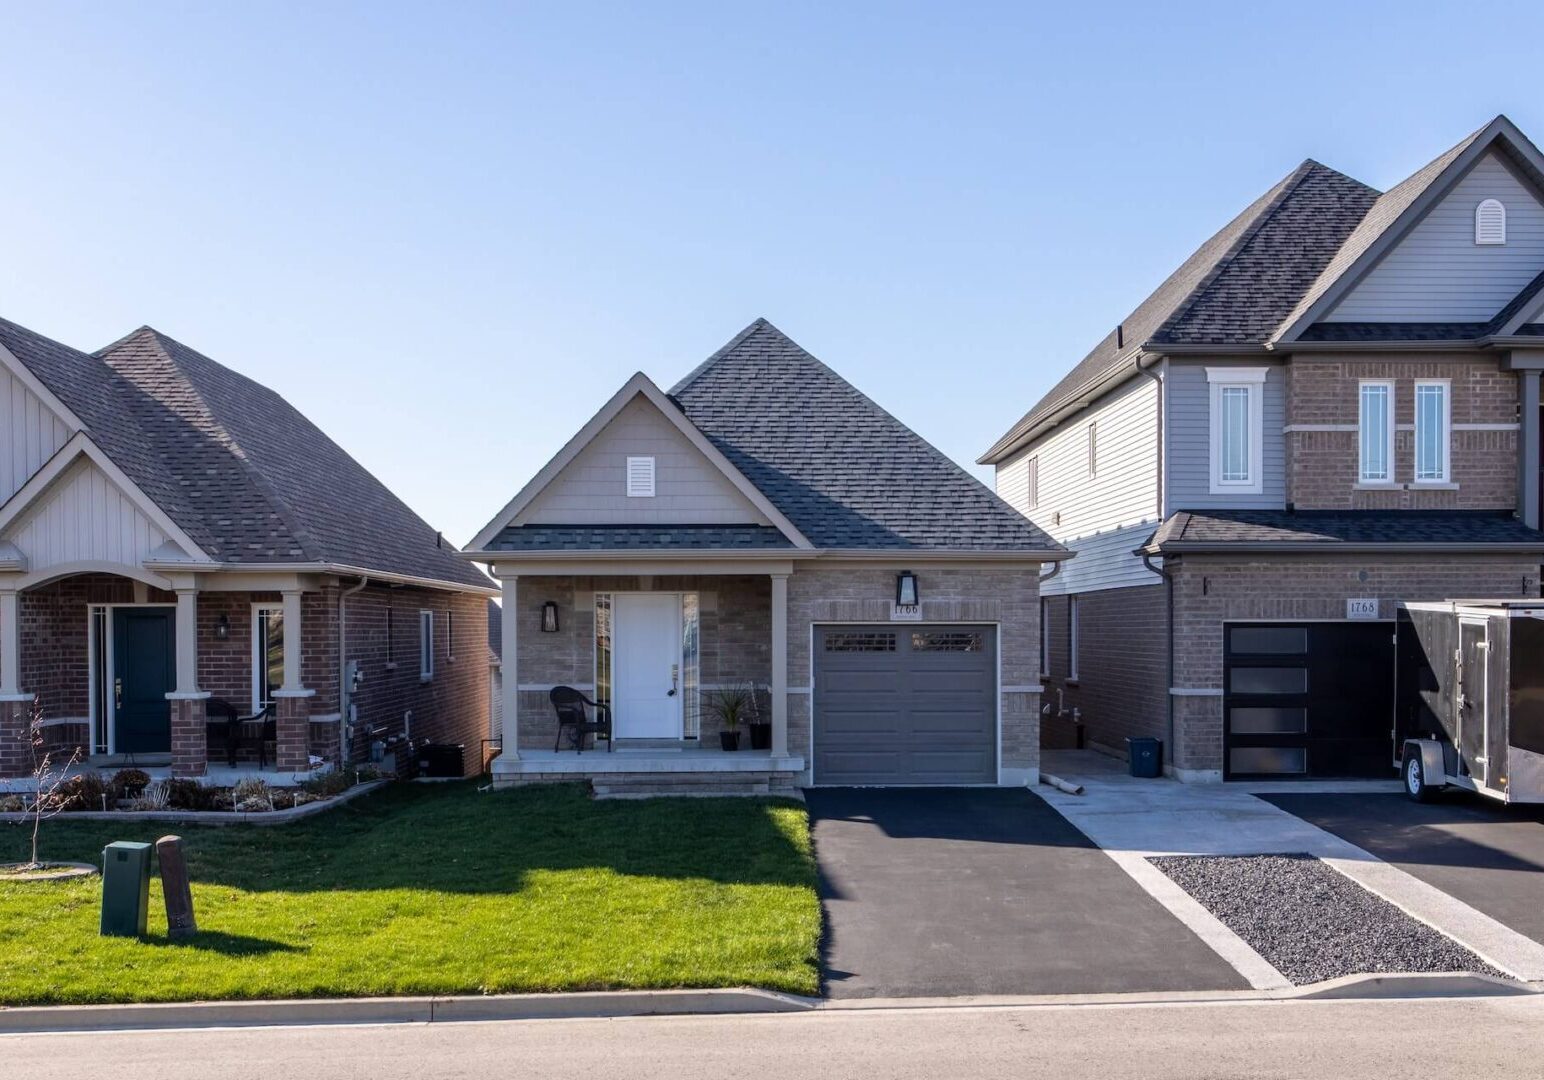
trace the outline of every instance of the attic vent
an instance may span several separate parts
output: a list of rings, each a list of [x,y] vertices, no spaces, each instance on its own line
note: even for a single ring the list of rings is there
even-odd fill
[[[1506,211],[1504,206],[1499,200],[1488,198],[1479,203],[1475,212],[1475,245],[1504,245],[1506,241]]]
[[[655,493],[655,458],[651,456],[629,456],[627,460],[627,496],[632,497],[653,497]]]

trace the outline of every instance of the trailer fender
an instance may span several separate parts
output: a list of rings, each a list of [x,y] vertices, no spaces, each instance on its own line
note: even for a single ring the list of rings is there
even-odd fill
[[[1424,783],[1429,788],[1436,789],[1446,786],[1447,782],[1442,744],[1438,740],[1428,739],[1407,739],[1404,744],[1407,753],[1412,749],[1418,750],[1421,758]]]

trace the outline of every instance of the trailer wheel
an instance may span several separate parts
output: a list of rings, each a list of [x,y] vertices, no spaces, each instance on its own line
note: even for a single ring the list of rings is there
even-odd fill
[[[1429,786],[1426,782],[1421,754],[1418,747],[1410,747],[1406,749],[1402,766],[1402,774],[1405,792],[1413,801],[1427,803],[1435,800],[1437,789]]]

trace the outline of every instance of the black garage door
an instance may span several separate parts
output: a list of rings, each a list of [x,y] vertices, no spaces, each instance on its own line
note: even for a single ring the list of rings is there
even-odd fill
[[[976,625],[865,625],[816,626],[814,646],[814,782],[825,785],[944,784],[987,784],[996,782],[996,628]]]
[[[1329,622],[1325,623],[1225,624],[1225,777],[1386,777],[1392,774],[1393,678],[1393,624],[1381,622]]]

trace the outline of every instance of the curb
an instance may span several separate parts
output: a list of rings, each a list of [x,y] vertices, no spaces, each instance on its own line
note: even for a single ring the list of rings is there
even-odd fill
[[[1544,990],[1544,986],[1519,982],[1487,974],[1432,972],[1434,973],[1364,974],[1350,975],[1304,986],[1276,995],[1282,998],[1300,1000],[1399,999],[1439,997],[1511,996],[1535,994]]]
[[[675,990],[391,998],[266,1000],[118,1005],[0,1007],[0,1034],[217,1027],[421,1023],[539,1019],[568,1019],[643,1016],[807,1012],[819,1004],[816,999],[750,988],[735,989]]]

